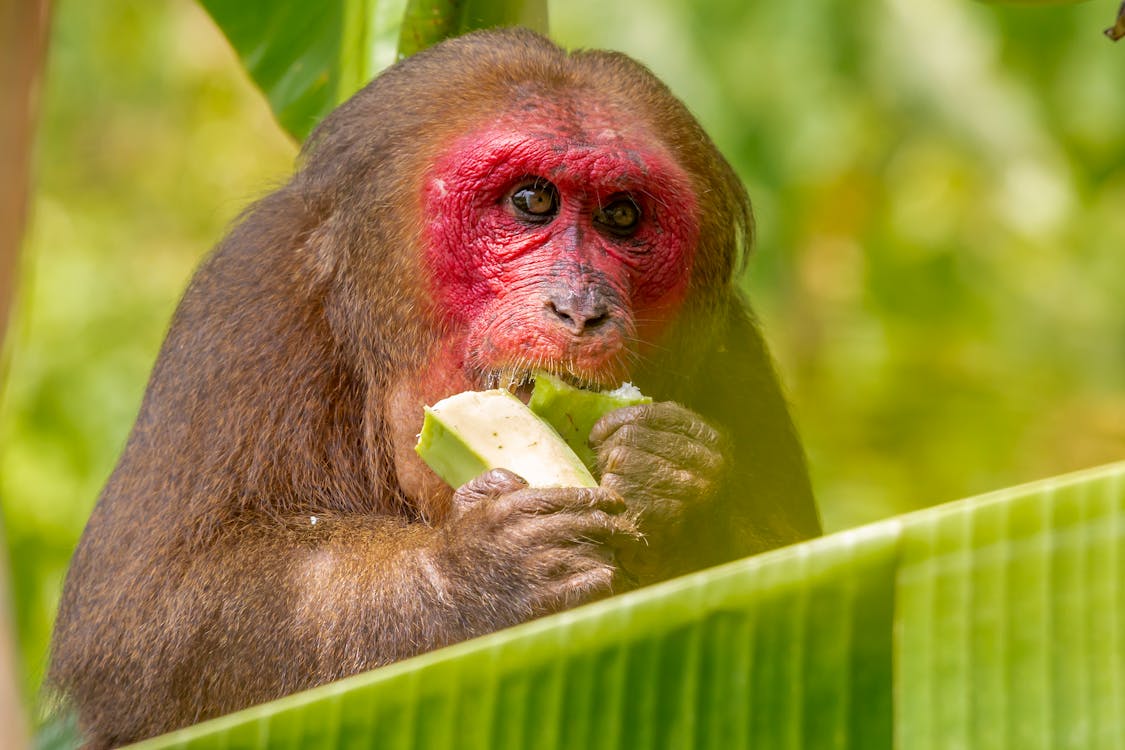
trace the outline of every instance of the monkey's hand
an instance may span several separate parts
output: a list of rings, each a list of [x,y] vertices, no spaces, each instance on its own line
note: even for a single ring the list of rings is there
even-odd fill
[[[606,488],[529,488],[524,480],[506,469],[494,469],[461,486],[454,494],[452,512],[442,528],[443,557],[449,577],[479,591],[474,611],[512,610],[498,613],[515,623],[606,596],[613,591],[618,572],[614,551],[624,539],[638,537],[620,496]]]
[[[698,537],[699,529],[708,527],[707,519],[715,515],[714,501],[729,461],[725,438],[698,414],[676,403],[658,402],[613,410],[597,422],[591,431],[590,442],[597,455],[602,487],[619,495],[626,501],[627,513],[645,537],[641,542],[626,540],[619,552],[619,560],[624,569],[642,583],[648,583],[687,571],[698,566],[692,561],[707,559],[703,547],[715,541]]]

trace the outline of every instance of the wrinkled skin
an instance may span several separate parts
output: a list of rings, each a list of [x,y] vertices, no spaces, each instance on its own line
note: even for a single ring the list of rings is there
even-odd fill
[[[609,595],[812,536],[820,532],[802,452],[761,333],[733,281],[753,228],[745,190],[690,114],[647,70],[622,55],[593,51],[568,54],[527,31],[469,34],[398,63],[330,115],[310,138],[292,180],[251,207],[198,270],[174,317],[126,448],[98,501],[68,572],[52,645],[49,684],[75,705],[92,748],[123,744]],[[525,396],[528,375],[545,369],[579,385],[606,388],[629,379],[657,402],[608,413],[592,430],[600,482],[597,488],[532,488],[506,470],[493,471],[459,488],[445,487],[412,450],[426,405],[463,390],[509,385]]]
[[[601,487],[625,498],[629,517],[644,535],[625,544],[619,554],[620,564],[640,582],[646,583],[666,577],[671,573],[664,564],[662,550],[682,548],[698,542],[684,536],[684,521],[689,515],[710,513],[729,461],[723,438],[719,432],[695,413],[677,404],[665,402],[622,408],[609,413],[594,426],[590,439],[597,452]]]
[[[513,566],[525,574],[527,590],[523,595],[532,616],[543,615],[609,594],[619,573],[615,557],[615,547],[638,537],[635,528],[623,512],[626,506],[619,495],[605,488],[528,488],[526,482],[505,469],[494,469],[458,489],[454,494],[452,513],[443,527],[448,569],[454,570],[478,566],[481,560],[492,557],[498,565]]]

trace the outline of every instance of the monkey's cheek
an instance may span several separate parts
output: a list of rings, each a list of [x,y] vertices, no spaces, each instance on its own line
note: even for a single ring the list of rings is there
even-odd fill
[[[473,387],[458,368],[436,364],[425,370],[422,377],[405,377],[390,388],[384,405],[386,422],[391,440],[395,474],[401,489],[427,521],[438,523],[447,516],[452,504],[453,490],[424,463],[414,449],[418,434],[421,429],[425,405],[431,405],[444,397]]]

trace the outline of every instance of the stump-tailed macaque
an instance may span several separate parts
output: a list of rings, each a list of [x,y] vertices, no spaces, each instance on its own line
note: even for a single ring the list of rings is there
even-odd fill
[[[81,727],[96,748],[136,740],[625,590],[813,536],[820,532],[803,455],[761,335],[733,281],[750,240],[753,221],[744,187],[691,115],[648,70],[622,54],[600,51],[565,52],[530,31],[494,31],[453,39],[393,66],[331,114],[307,140],[293,179],[249,208],[196,273],[171,324],[128,443],[89,520],[69,571],[54,636],[50,681],[78,709]],[[496,469],[456,489],[446,487],[413,453],[425,405],[462,390],[506,386],[526,398],[529,377],[546,370],[582,387],[611,388],[630,380],[657,401],[609,413],[590,435],[598,461],[599,487],[534,489],[510,472]]]

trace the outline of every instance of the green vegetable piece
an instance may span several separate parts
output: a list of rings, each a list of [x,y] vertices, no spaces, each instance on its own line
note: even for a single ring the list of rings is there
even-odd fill
[[[551,427],[508,391],[499,389],[486,391],[468,391],[446,398],[425,409],[424,422],[415,451],[448,485],[458,487],[491,468],[505,468],[524,478],[532,487],[594,487],[598,484],[582,462]]]
[[[596,470],[596,457],[588,442],[592,427],[603,415],[617,408],[653,402],[651,398],[641,394],[637,388],[628,383],[613,391],[596,392],[577,388],[548,373],[536,373],[535,384],[529,404],[530,409],[549,423],[562,437],[574,452],[591,471]]]

